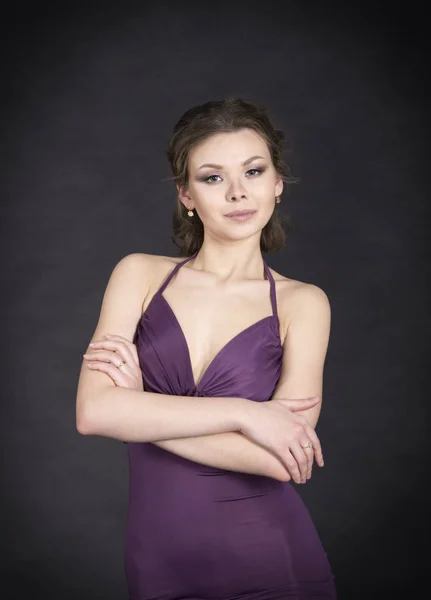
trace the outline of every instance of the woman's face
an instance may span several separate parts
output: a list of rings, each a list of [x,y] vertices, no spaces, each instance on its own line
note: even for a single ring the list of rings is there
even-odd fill
[[[188,166],[189,183],[187,188],[182,190],[178,188],[179,198],[187,208],[196,211],[204,224],[205,232],[218,239],[239,240],[260,233],[272,215],[276,196],[280,195],[283,189],[282,177],[275,171],[266,142],[253,129],[243,129],[239,131],[214,134],[192,150],[189,157]],[[227,215],[235,211],[255,211],[249,217],[236,219]]]

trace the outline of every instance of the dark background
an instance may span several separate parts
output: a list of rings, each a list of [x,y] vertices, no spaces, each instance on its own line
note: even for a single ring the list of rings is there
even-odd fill
[[[123,542],[128,496],[127,447],[115,440],[78,435],[75,424],[75,397],[81,357],[96,326],[102,296],[111,271],[120,258],[132,252],[177,255],[170,238],[175,192],[164,151],[174,123],[189,106],[237,94],[267,108],[275,124],[287,133],[287,163],[301,182],[284,192],[281,206],[297,228],[283,252],[265,256],[271,267],[289,277],[315,283],[327,292],[332,308],[332,330],[325,370],[323,411],[317,428],[327,462],[305,486],[296,486],[310,510],[332,564],[341,600],[417,598],[421,584],[428,584],[428,471],[426,345],[430,331],[426,281],[429,274],[428,256],[429,127],[426,18],[420,3],[391,4],[384,11],[378,3],[296,3],[126,4],[63,4],[55,9],[43,4],[2,6],[2,156],[1,160],[2,336],[1,382],[3,597],[8,600],[33,598],[126,600],[123,564]]]

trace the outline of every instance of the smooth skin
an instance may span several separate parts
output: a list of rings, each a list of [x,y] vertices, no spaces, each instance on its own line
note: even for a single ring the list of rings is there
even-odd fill
[[[321,410],[323,367],[329,339],[330,309],[326,294],[316,286],[292,280],[273,272],[276,283],[281,338],[284,352],[281,377],[270,402],[258,403],[238,398],[197,398],[153,394],[144,390],[136,349],[132,341],[137,322],[157,289],[178,259],[134,253],[122,259],[115,267],[105,292],[99,322],[83,361],[77,395],[77,428],[83,434],[102,435],[128,441],[149,441],[185,458],[220,468],[265,475],[283,481],[305,482],[311,475],[313,459],[323,467],[323,458],[320,442],[314,430]],[[260,233],[273,211],[276,196],[281,194],[283,183],[272,165],[266,143],[252,130],[243,130],[239,132],[214,135],[197,147],[189,158],[190,181],[187,189],[178,189],[179,197],[186,207],[199,213],[205,228],[205,241],[193,263],[184,265],[168,288],[170,297],[190,345],[193,368],[197,381],[214,354],[213,346],[209,349],[199,345],[203,336],[196,336],[196,322],[213,322],[205,312],[212,309],[209,298],[229,295],[232,303],[241,303],[241,312],[233,310],[212,333],[215,348],[222,347],[237,329],[238,314],[244,314],[250,324],[259,318],[256,302],[247,306],[243,292],[253,290],[249,298],[262,297],[259,310],[268,310],[268,282],[262,280],[263,264],[259,245]],[[244,208],[258,211],[250,221],[235,224],[225,217],[226,212]],[[262,156],[245,165],[244,161],[253,156]],[[200,167],[205,163],[217,164],[223,167]],[[121,358],[127,362],[121,369],[116,368]],[[196,299],[190,318],[190,298]],[[314,449],[303,448],[311,440]],[[179,293],[188,288],[188,295]],[[183,304],[187,295],[189,305]]]

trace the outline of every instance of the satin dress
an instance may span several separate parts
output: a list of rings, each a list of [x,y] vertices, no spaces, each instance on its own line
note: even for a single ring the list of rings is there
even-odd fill
[[[290,482],[281,482],[268,477],[217,469],[182,458],[152,444],[128,442],[130,484],[125,546],[125,570],[130,600],[304,600],[336,598],[334,579],[329,562],[307,508]],[[268,401],[274,392],[281,373],[282,350],[274,279],[265,262],[273,314],[256,322],[231,339],[212,360],[197,385],[194,380],[187,341],[177,319],[163,292],[182,265],[195,257],[196,253],[177,264],[154,296],[138,323],[134,339],[137,349],[146,391],[183,396],[214,397],[239,397],[258,402]]]

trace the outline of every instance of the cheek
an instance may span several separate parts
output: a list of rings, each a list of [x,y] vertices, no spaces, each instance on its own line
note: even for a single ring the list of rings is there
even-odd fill
[[[268,212],[272,212],[274,210],[275,204],[275,194],[272,196],[271,192],[268,192],[262,200],[260,206],[262,211],[266,213]]]
[[[275,194],[273,198],[271,196],[266,198],[264,202],[261,204],[261,208],[260,212],[261,212],[262,219],[265,223],[266,224],[268,222],[272,215],[275,209],[276,204],[275,201]]]
[[[197,211],[202,221],[207,224],[214,221],[218,219],[221,211],[219,207],[217,208],[217,202],[210,202],[208,198],[204,201],[196,202]]]
[[[222,210],[223,202],[223,195],[214,190],[209,187],[207,192],[206,190],[204,194],[201,193],[194,196],[198,213],[203,216],[209,218],[213,218]]]

